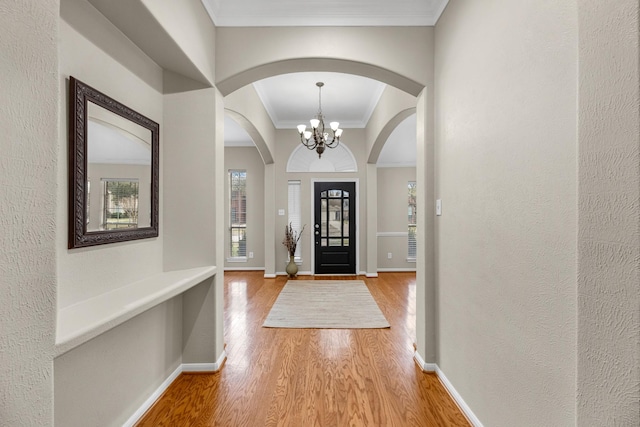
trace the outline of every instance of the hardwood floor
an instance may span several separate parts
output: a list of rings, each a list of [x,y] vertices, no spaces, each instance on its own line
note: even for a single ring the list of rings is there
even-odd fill
[[[413,343],[415,339],[415,273],[381,273],[377,279],[357,277],[366,282],[373,296],[391,325],[390,329],[276,329],[261,326],[287,278],[263,279],[263,272],[225,272],[225,339],[228,358],[221,371],[214,374],[181,374],[137,425],[142,426],[296,426],[340,427],[345,426],[470,426],[468,422],[435,375],[421,372],[413,360]],[[336,277],[335,279],[352,279],[356,277]],[[333,278],[322,276],[324,280]]]

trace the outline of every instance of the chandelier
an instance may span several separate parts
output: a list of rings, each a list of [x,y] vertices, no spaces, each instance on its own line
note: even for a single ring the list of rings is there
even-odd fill
[[[315,118],[310,120],[311,130],[306,130],[306,125],[302,124],[297,126],[300,136],[302,144],[310,150],[315,150],[320,158],[326,148],[334,148],[338,146],[343,130],[339,128],[339,122],[330,122],[330,128],[333,134],[330,140],[329,133],[325,131],[324,117],[322,113],[321,102],[321,92],[324,82],[317,82],[316,85],[319,89],[319,105],[318,112]]]

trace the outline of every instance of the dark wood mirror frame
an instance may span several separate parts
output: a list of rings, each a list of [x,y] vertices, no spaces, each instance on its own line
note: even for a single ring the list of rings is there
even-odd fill
[[[159,124],[140,114],[115,100],[70,76],[69,83],[69,234],[68,249],[157,237],[159,234]],[[89,101],[109,111],[135,123],[151,131],[151,225],[147,227],[113,230],[87,231],[87,169],[88,165],[87,134],[88,124],[87,109]]]

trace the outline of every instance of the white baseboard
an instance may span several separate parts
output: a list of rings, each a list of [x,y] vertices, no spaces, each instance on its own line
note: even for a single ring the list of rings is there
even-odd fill
[[[380,272],[416,272],[416,268],[378,268],[377,271]]]
[[[306,276],[308,275],[312,275],[312,272],[310,271],[298,271],[297,275],[302,275]],[[288,274],[289,273],[283,272],[276,272],[276,276],[287,276]]]
[[[264,271],[266,267],[242,267],[226,266],[225,268],[224,266],[224,271]]]
[[[366,273],[366,277],[371,278],[376,278],[378,277],[378,273]]]
[[[269,273],[265,273],[264,276],[264,278],[275,278],[278,276],[275,274]]]
[[[223,352],[215,363],[189,363],[179,365],[170,375],[149,397],[123,425],[123,427],[133,427],[139,420],[153,405],[180,374],[184,372],[216,372],[220,370],[226,359],[226,351]]]
[[[417,364],[422,370],[424,372],[436,372],[437,366],[437,364],[433,363],[429,363],[425,362],[421,355],[420,355],[418,351],[414,351],[414,360]]]
[[[173,382],[182,372],[182,366],[184,365],[179,365],[169,377],[165,380],[127,421],[123,425],[123,427],[133,427],[139,420],[153,405],[158,399]]]
[[[463,412],[471,424],[475,427],[483,427],[483,425],[452,384],[436,363],[426,363],[417,351],[414,354],[414,359],[420,368],[425,372],[435,372],[441,382],[447,391]]]

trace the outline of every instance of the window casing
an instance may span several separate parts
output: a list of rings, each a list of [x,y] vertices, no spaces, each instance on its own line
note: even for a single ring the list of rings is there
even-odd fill
[[[407,260],[411,262],[415,262],[417,249],[416,238],[417,216],[416,193],[416,181],[409,181],[408,186],[408,255]]]
[[[230,198],[229,207],[229,261],[233,261],[242,262],[247,260],[247,253],[246,249],[247,245],[246,232],[247,223],[246,218],[247,211],[246,206],[247,201],[246,192],[246,182],[247,174],[245,170],[229,170],[229,194]]]
[[[300,233],[302,227],[301,208],[301,181],[297,180],[290,180],[288,183],[288,222],[292,224],[292,228],[296,233]],[[302,238],[296,248],[294,259],[297,264],[302,262],[301,252]]]

